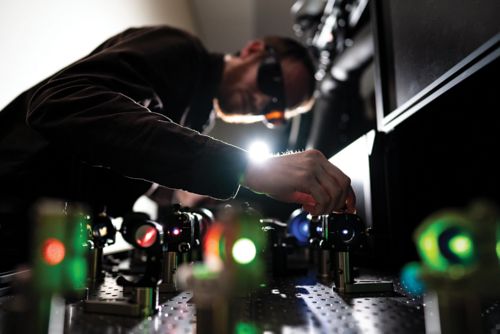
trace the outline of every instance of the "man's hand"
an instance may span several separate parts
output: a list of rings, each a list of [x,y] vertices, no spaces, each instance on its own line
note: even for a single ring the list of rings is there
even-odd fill
[[[298,203],[303,205],[304,209],[314,215],[327,214],[336,211],[355,212],[355,196],[350,184],[350,178],[334,165],[330,163],[319,150],[307,150],[303,152],[272,157],[260,163],[249,162],[243,180],[242,185],[253,191],[266,194],[271,197],[281,201]]]

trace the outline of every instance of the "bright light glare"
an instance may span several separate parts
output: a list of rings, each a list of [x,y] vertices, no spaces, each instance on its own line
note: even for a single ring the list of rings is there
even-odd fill
[[[471,255],[472,255],[473,247],[472,241],[468,236],[464,235],[456,235],[456,236],[452,238],[449,242],[449,247],[454,253],[460,257],[467,257]]]
[[[301,225],[301,230],[304,234],[308,234],[309,232],[309,226],[308,222],[303,222]]]
[[[247,264],[251,262],[255,258],[256,254],[256,248],[254,243],[250,239],[246,238],[241,238],[234,243],[232,250],[232,254],[235,261],[241,264]]]
[[[248,149],[248,153],[251,160],[255,162],[260,162],[264,161],[270,157],[271,156],[271,152],[269,147],[265,142],[261,141],[256,141],[252,143],[251,143]]]
[[[108,231],[107,232],[107,227],[105,226],[101,227],[99,227],[98,232],[99,236],[102,237],[107,235]]]

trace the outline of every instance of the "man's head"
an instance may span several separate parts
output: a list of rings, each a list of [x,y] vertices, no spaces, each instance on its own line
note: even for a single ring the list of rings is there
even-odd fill
[[[315,85],[314,76],[315,68],[307,50],[298,42],[288,38],[270,36],[262,39],[251,41],[236,55],[230,55],[226,56],[223,75],[216,99],[215,107],[219,116],[228,122],[249,123],[263,120],[267,117],[271,122],[274,116],[278,122],[286,109],[286,119],[308,110],[312,104]]]

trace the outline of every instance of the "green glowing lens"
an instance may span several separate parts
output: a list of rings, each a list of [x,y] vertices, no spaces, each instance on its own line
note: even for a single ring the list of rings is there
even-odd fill
[[[435,219],[429,220],[419,231],[417,242],[418,250],[422,259],[428,268],[439,271],[445,271],[458,268],[457,266],[465,267],[469,266],[475,262],[476,251],[475,243],[472,235],[467,227],[470,222],[460,215],[452,214],[448,214]]]
[[[431,225],[421,233],[417,240],[417,244],[420,255],[426,264],[433,269],[442,271],[446,270],[448,264],[445,258],[441,254],[439,248],[438,239],[439,235],[444,228],[444,222],[439,220]]]
[[[468,235],[464,234],[458,234],[450,239],[448,245],[449,249],[457,256],[462,259],[470,259],[473,255],[473,244],[471,239]]]
[[[499,259],[500,261],[500,241],[497,241],[496,246],[496,252]]]
[[[232,253],[233,259],[237,262],[241,264],[247,264],[254,260],[256,253],[256,247],[252,240],[246,238],[242,238],[237,240],[234,244],[232,249]]]
[[[496,253],[499,260],[500,260],[500,222],[498,222],[497,225],[497,236],[496,241],[497,239],[496,246]]]

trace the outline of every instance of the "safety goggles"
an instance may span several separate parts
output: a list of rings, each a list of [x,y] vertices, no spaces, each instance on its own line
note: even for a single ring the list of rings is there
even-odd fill
[[[258,86],[261,92],[271,97],[270,102],[263,108],[262,113],[265,117],[264,122],[268,127],[272,128],[286,123],[285,114],[286,105],[285,96],[284,83],[281,65],[276,52],[272,47],[266,46],[267,55],[262,61],[258,70],[257,80]]]

